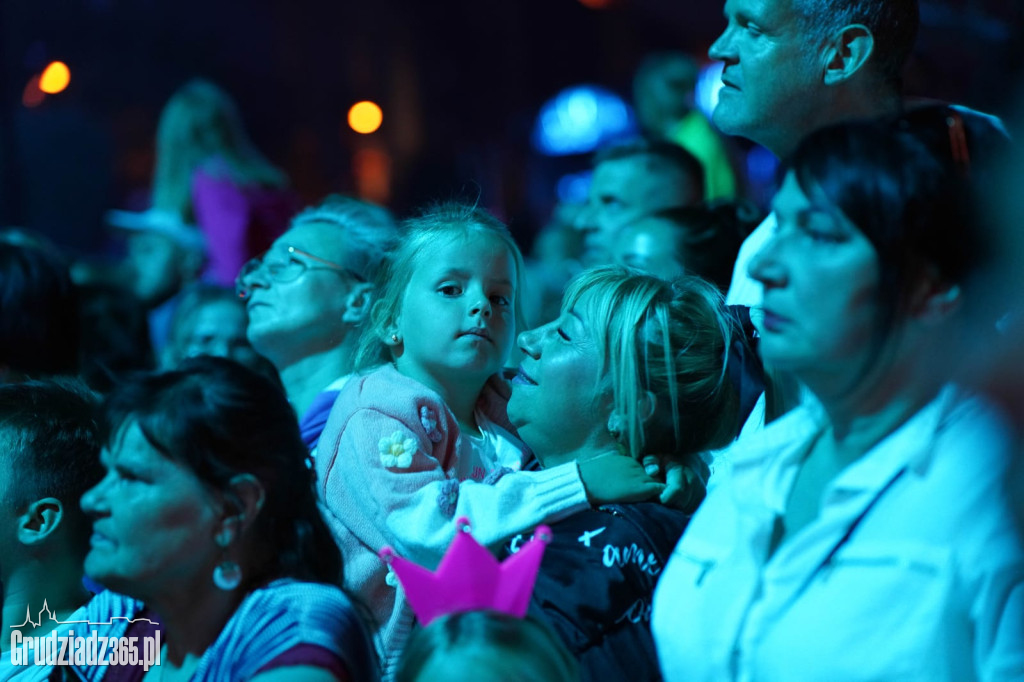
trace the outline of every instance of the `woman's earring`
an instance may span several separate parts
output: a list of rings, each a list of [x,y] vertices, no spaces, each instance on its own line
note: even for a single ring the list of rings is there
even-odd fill
[[[227,548],[231,542],[230,536],[225,533],[221,533],[216,539],[217,544],[224,549],[224,555],[222,560],[215,568],[213,572],[213,581],[216,587],[225,591],[231,591],[237,588],[240,584],[243,578],[241,567],[235,562],[227,557]]]
[[[392,342],[396,345],[399,341],[399,337],[396,333],[392,333],[390,337]]]
[[[242,571],[239,565],[235,562],[226,558],[215,567],[213,574],[213,583],[220,589],[226,591],[231,591],[237,588],[240,584],[242,580]]]
[[[613,412],[608,419],[607,428],[612,438],[618,442],[622,436],[623,426],[622,419],[618,414]]]

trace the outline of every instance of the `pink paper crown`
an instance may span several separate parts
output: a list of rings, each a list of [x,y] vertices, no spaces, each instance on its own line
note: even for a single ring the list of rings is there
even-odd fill
[[[525,616],[547,542],[552,538],[550,528],[542,525],[537,528],[532,539],[503,563],[499,563],[493,554],[472,537],[468,519],[462,517],[457,520],[457,534],[435,573],[396,555],[390,546],[380,550],[379,555],[390,567],[398,577],[410,606],[423,626],[443,615],[472,610],[493,610],[520,618]]]

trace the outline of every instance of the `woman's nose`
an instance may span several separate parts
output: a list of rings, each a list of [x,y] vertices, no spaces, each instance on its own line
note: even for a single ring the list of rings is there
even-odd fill
[[[535,359],[539,356],[538,331],[538,329],[521,332],[517,339],[517,344],[524,354]]]
[[[773,235],[754,256],[748,264],[747,273],[750,277],[756,280],[766,287],[780,286],[785,283],[785,270],[778,256],[778,237]]]

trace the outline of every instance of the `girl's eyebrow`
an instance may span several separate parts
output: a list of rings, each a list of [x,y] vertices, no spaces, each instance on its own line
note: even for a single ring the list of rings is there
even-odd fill
[[[465,279],[472,279],[472,273],[468,270],[457,268],[450,268],[443,271],[437,275],[437,279],[442,279],[450,277],[455,277]],[[494,284],[511,287],[512,283],[510,279],[506,278],[499,279],[489,279],[488,281]]]
[[[467,270],[456,268],[449,268],[440,272],[436,276],[437,279],[442,279],[452,277],[462,278],[465,279],[469,277],[469,273]]]

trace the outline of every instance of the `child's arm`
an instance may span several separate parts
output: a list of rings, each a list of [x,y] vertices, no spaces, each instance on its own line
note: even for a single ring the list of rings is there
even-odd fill
[[[431,442],[422,429],[375,410],[365,409],[356,411],[342,429],[340,436],[332,445],[321,442],[317,462],[320,489],[330,515],[374,552],[388,544],[406,558],[428,565],[437,564],[454,535],[453,519],[464,515],[472,521],[474,536],[483,544],[495,544],[512,535],[530,530],[544,521],[551,522],[589,507],[588,495],[575,462],[537,472],[508,473],[492,485],[448,478],[435,452],[438,446]],[[590,472],[606,465],[633,464],[643,473],[638,464],[621,456],[586,467]],[[617,476],[615,483],[616,492],[635,497],[639,492]],[[654,482],[648,495],[656,495],[660,488]],[[599,504],[610,500],[591,498]]]

